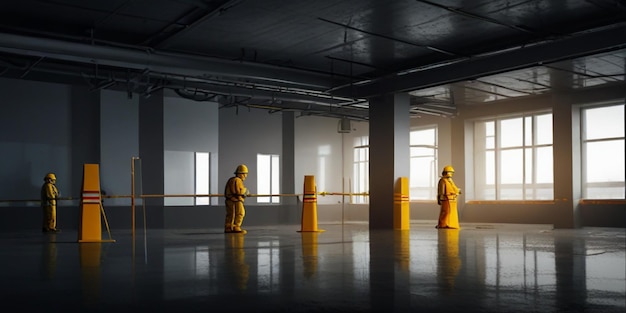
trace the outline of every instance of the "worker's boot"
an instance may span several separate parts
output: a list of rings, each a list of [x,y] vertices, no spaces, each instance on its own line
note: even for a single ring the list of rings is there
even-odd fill
[[[247,231],[243,229],[239,226],[233,226],[232,231],[234,233],[245,233],[243,234],[247,233]]]

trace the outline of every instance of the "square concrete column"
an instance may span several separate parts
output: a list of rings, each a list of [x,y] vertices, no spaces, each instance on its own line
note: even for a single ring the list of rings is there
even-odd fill
[[[574,186],[580,187],[580,176],[574,174],[579,171],[574,169],[573,162],[574,158],[577,154],[574,150],[574,143],[578,144],[579,138],[580,130],[574,128],[572,102],[574,102],[571,96],[573,83],[573,76],[572,72],[551,69],[550,72],[551,85],[553,89],[552,96],[553,112],[553,143],[554,199],[554,228],[573,228],[577,227],[577,212],[578,208],[573,198],[580,198],[580,192],[574,192]],[[572,71],[574,67],[572,63],[568,61],[567,65]]]
[[[369,124],[370,135],[369,144],[369,178],[370,194],[369,229],[394,229],[394,185],[397,179],[402,176],[409,177],[410,172],[409,135],[410,137],[409,94],[403,93],[401,94],[386,94],[369,99],[369,109],[370,113]]]
[[[294,112],[282,112],[282,144],[281,177],[281,194],[295,194],[295,117]],[[286,196],[281,198],[284,209],[279,212],[278,218],[279,222],[287,224],[296,222],[299,222],[300,215],[295,212],[300,212],[296,196]]]
[[[71,142],[72,146],[71,153],[71,180],[67,179],[70,183],[70,190],[64,191],[71,195],[70,191],[80,190],[83,177],[83,163],[100,163],[100,92],[93,92],[88,90],[88,88],[79,86],[71,86]]]
[[[141,189],[144,194],[153,194],[160,195],[164,194],[164,123],[164,107],[163,90],[156,91],[148,98],[141,98],[139,101],[139,156],[141,159],[141,169],[135,169],[141,172],[142,184]],[[148,198],[144,200],[148,211],[146,224],[151,228],[162,228],[164,224],[163,210],[164,198]]]

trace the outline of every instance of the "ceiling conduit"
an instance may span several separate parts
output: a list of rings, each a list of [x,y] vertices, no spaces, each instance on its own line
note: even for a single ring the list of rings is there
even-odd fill
[[[137,47],[136,49],[107,46],[98,46],[52,39],[0,33],[0,51],[67,61],[104,65],[141,70],[146,69],[153,71],[186,76],[204,77],[211,76],[219,76],[254,79],[282,86],[295,86],[319,91],[328,90],[331,86],[331,82],[338,77],[310,71],[242,61],[230,61],[217,58],[204,57],[160,51],[154,51],[144,47]]]

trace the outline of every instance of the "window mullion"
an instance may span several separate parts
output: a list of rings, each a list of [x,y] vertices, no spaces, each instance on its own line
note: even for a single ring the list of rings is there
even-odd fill
[[[526,191],[527,187],[526,182],[526,172],[527,166],[526,153],[526,149],[527,147],[525,137],[526,139],[526,126],[527,120],[525,116],[523,116],[522,119],[522,175],[522,199],[526,200]],[[533,135],[534,137],[534,132],[531,128],[531,146],[534,141]],[[531,127],[533,127],[535,123],[531,123]]]
[[[500,183],[501,179],[500,178],[501,173],[500,169],[501,149],[501,142],[500,123],[497,119],[494,124],[494,133],[495,137],[494,144],[494,154],[495,178],[495,187],[494,185],[495,193],[495,197],[497,201],[501,199],[500,191],[501,193]]]

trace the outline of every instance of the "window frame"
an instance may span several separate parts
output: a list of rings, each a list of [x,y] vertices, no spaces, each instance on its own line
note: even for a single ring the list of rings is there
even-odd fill
[[[206,151],[188,151],[164,150],[164,177],[168,176],[168,173],[175,172],[173,176],[165,179],[164,184],[164,188],[165,196],[163,200],[164,207],[188,206],[192,207],[212,205],[212,201],[210,196],[204,197],[196,197],[196,195],[203,194],[210,195],[211,185],[211,153]],[[205,175],[208,192],[199,193],[197,189],[198,187],[198,154],[206,155],[206,171]],[[172,178],[177,185],[173,189],[177,189],[182,185],[184,186],[183,190],[173,190],[168,183]],[[171,194],[176,194],[176,197],[166,197]],[[175,161],[180,161],[184,159],[182,163]],[[200,200],[207,199],[204,201]]]
[[[414,201],[435,200],[437,193],[436,189],[438,181],[439,143],[439,133],[438,124],[412,128],[410,130],[409,138],[411,138],[411,133],[430,130],[434,131],[434,145],[422,144],[411,144],[409,139],[409,163],[410,167],[409,174],[409,191],[410,201]],[[424,148],[433,150],[431,157],[433,158],[430,170],[428,174],[430,186],[424,187],[427,188],[430,194],[424,198],[418,198],[412,190],[414,188],[420,188],[411,186],[413,170],[412,166],[413,162],[413,159],[430,157],[425,155],[413,155],[410,148]]]
[[[354,138],[353,153],[353,174],[354,184],[352,193],[360,193],[369,192],[369,135],[356,137]],[[350,199],[350,203],[357,204],[369,204],[369,196],[359,195],[351,195]],[[360,158],[361,154],[365,156],[365,160]]]
[[[543,111],[524,112],[516,114],[490,117],[474,120],[473,125],[473,147],[475,154],[473,161],[474,166],[474,185],[483,190],[493,190],[490,196],[488,191],[480,195],[475,189],[473,197],[475,201],[554,201],[554,184],[553,149],[554,145],[553,136],[549,143],[538,143],[538,117],[549,114],[552,120],[553,116],[552,110],[542,110]],[[503,152],[513,152],[519,150],[522,164],[520,182],[503,184]],[[503,145],[503,140],[502,121],[520,119],[521,121],[519,144],[509,145]],[[538,183],[538,151],[543,148],[550,148],[552,159],[549,163],[552,172],[548,175],[550,182]],[[548,198],[540,198],[540,192],[541,188],[550,190]],[[507,190],[511,190],[511,193],[519,193],[519,197],[507,197],[502,193]],[[481,139],[478,134],[479,124],[484,124],[484,134]],[[484,156],[482,158],[484,165],[478,164],[480,159],[476,157],[482,152]],[[493,135],[487,131],[488,123],[492,123]],[[489,183],[490,174],[494,184]],[[552,121],[551,132],[554,126]],[[478,182],[482,176],[482,182]],[[489,161],[490,155],[493,160]],[[490,143],[488,138],[492,138]],[[482,139],[482,143],[477,142]],[[484,173],[479,172],[484,169]],[[494,168],[489,169],[490,165]]]
[[[194,154],[194,195],[197,195],[194,198],[194,206],[207,205],[211,205],[211,197],[196,197],[200,194],[206,194],[204,193],[199,193],[198,188],[199,171],[198,166],[198,159],[199,155],[206,155],[206,182],[207,186],[206,195],[210,194],[211,186],[210,180],[211,174],[211,164],[210,162],[211,156],[210,152],[200,152],[196,151]]]
[[[608,137],[588,139],[586,138],[588,125],[588,120],[587,122],[585,111],[595,109],[617,106],[622,106],[625,111],[626,109],[626,103],[621,101],[613,101],[615,102],[599,103],[580,106],[580,170],[580,190],[582,199],[587,200],[626,200],[626,197],[618,198],[605,198],[589,197],[589,192],[588,187],[590,183],[587,181],[588,177],[587,163],[588,155],[588,143],[592,143],[614,141],[622,141],[623,144],[626,144],[626,128],[621,137]],[[626,188],[626,181],[620,181],[615,182],[609,181],[604,181],[602,182],[593,182],[592,184],[602,187],[622,187],[622,189]],[[621,160],[623,165],[625,160]]]
[[[280,154],[262,153],[257,153],[257,193],[260,194],[262,193],[261,189],[262,184],[262,180],[269,180],[269,190],[271,195],[276,195],[280,194]],[[257,204],[270,205],[277,205],[281,204],[280,196],[257,196],[256,199]],[[261,170],[264,167],[260,164],[260,157],[269,157],[269,177],[263,177]]]

